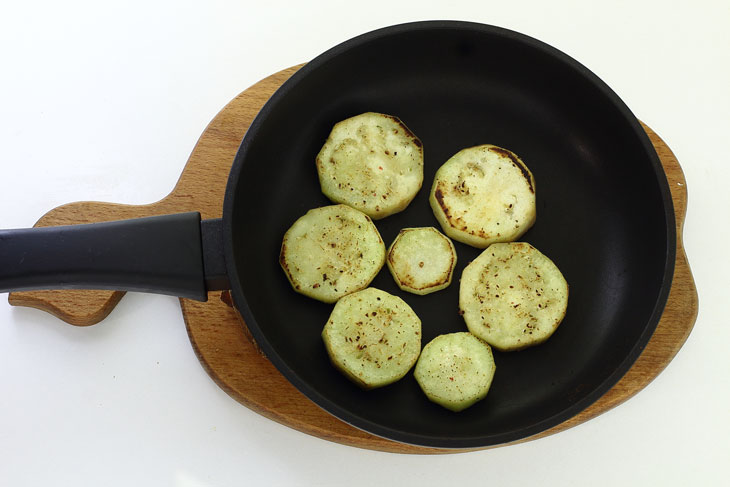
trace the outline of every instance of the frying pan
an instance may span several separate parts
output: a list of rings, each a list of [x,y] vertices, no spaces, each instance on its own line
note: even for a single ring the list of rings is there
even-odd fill
[[[577,61],[539,41],[508,30],[474,23],[436,21],[404,24],[370,32],[332,48],[300,69],[266,103],[243,138],[229,177],[221,219],[201,221],[197,213],[80,226],[0,231],[0,291],[51,288],[91,288],[156,292],[203,300],[208,290],[230,288],[236,306],[262,350],[287,379],[320,407],[360,429],[400,442],[440,448],[476,448],[514,441],[539,433],[577,414],[611,388],[627,371],[644,348],[660,319],[672,281],[676,235],[671,197],[659,159],[635,117],[611,89]],[[320,191],[314,159],[334,123],[367,110],[399,116],[423,142],[425,153],[424,187],[405,211],[375,222],[387,245],[403,227],[438,226],[427,202],[428,188],[438,167],[461,148],[488,143],[511,149],[527,163],[536,178],[537,223],[522,237],[558,264],[570,286],[568,313],[556,333],[545,344],[519,352],[495,353],[497,372],[488,398],[457,415],[426,400],[411,374],[391,386],[367,392],[357,388],[330,365],[319,334],[333,307],[294,293],[278,263],[281,238],[289,226],[309,209],[330,204]],[[402,297],[423,320],[423,344],[440,334],[466,330],[458,311],[458,281],[445,290],[424,297],[401,292],[386,271],[381,271],[371,285]],[[458,243],[456,276],[481,251]]]

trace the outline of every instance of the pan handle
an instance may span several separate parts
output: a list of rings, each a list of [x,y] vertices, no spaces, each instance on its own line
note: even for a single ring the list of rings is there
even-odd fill
[[[222,220],[208,220],[201,222],[206,232],[201,232],[200,213],[192,212],[119,221],[76,225],[0,231],[0,292],[49,289],[99,289],[156,293],[206,301],[208,290],[225,288],[228,284],[222,250]],[[213,273],[206,277],[206,267]]]

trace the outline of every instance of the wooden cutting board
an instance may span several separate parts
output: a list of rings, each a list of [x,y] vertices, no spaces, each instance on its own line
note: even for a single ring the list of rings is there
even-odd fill
[[[400,453],[433,453],[454,452],[406,445],[376,437],[345,424],[322,410],[293,387],[259,351],[243,321],[232,306],[228,292],[211,292],[207,303],[181,299],[181,306],[191,343],[202,365],[216,383],[237,401],[264,416],[300,431],[325,439],[357,447]],[[296,66],[277,73],[259,82],[236,97],[210,122],[195,147],[174,190],[162,200],[148,205],[136,206],[96,202],[78,202],[56,208],[42,217],[35,226],[47,226],[105,221],[188,211],[199,211],[204,219],[222,216],[222,204],[228,173],[242,137],[260,108],[276,89],[301,66]],[[677,251],[675,275],[666,308],[654,335],[630,371],[606,394],[582,413],[551,429],[523,441],[552,434],[582,423],[618,405],[640,391],[666,367],[686,340],[694,324],[698,310],[698,297],[682,243],[682,230],[686,209],[687,193],[683,174],[677,160],[665,143],[649,128],[644,126],[662,161],[671,189],[676,214],[677,234]],[[83,326],[96,324],[107,316],[123,296],[124,292],[104,291],[35,291],[10,293],[9,304],[37,308],[48,312],[71,324]]]

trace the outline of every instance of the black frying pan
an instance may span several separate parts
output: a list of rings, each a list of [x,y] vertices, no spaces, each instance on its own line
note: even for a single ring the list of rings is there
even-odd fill
[[[205,300],[207,290],[230,287],[236,305],[262,349],[284,376],[319,406],[352,425],[396,441],[443,448],[481,447],[517,440],[552,427],[580,412],[616,383],[641,353],[659,320],[669,292],[675,255],[675,228],[672,201],[659,159],[635,117],[611,90],[583,66],[557,50],[526,36],[494,27],[460,22],[423,22],[386,28],[350,40],[317,57],[288,80],[262,109],[243,140],[232,168],[225,198],[223,219],[201,222],[197,213],[107,224],[0,232],[0,290],[52,288],[96,288],[153,291]],[[458,415],[427,401],[411,375],[390,386],[365,393],[331,367],[319,335],[333,307],[294,293],[277,262],[283,234],[293,222],[311,208],[330,204],[320,192],[314,159],[334,123],[367,110],[398,115],[423,142],[425,151],[425,186],[406,210],[376,223],[387,245],[403,227],[438,226],[426,199],[435,170],[459,149],[489,142],[519,153],[533,172],[537,183],[538,221],[524,237],[559,265],[571,289],[567,317],[547,343],[521,352],[495,353],[497,372],[488,398]],[[458,312],[458,281],[444,291],[420,297],[400,291],[384,269],[371,285],[402,297],[422,319],[424,344],[439,334],[467,329]],[[456,276],[481,251],[458,243]]]

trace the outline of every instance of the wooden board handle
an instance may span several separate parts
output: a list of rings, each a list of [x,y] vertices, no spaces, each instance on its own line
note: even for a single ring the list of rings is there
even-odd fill
[[[282,71],[261,81],[232,100],[210,123],[198,141],[176,185],[170,194],[158,202],[138,206],[99,202],[75,202],[53,209],[40,218],[34,226],[50,226],[107,221],[190,211],[199,211],[203,219],[221,218],[223,197],[233,159],[244,134],[261,107],[280,84],[299,69],[300,65]],[[106,318],[125,294],[119,291],[104,291],[53,290],[41,291],[14,292],[9,295],[10,305],[36,308],[50,313],[68,323],[79,326],[87,326],[95,324]]]

